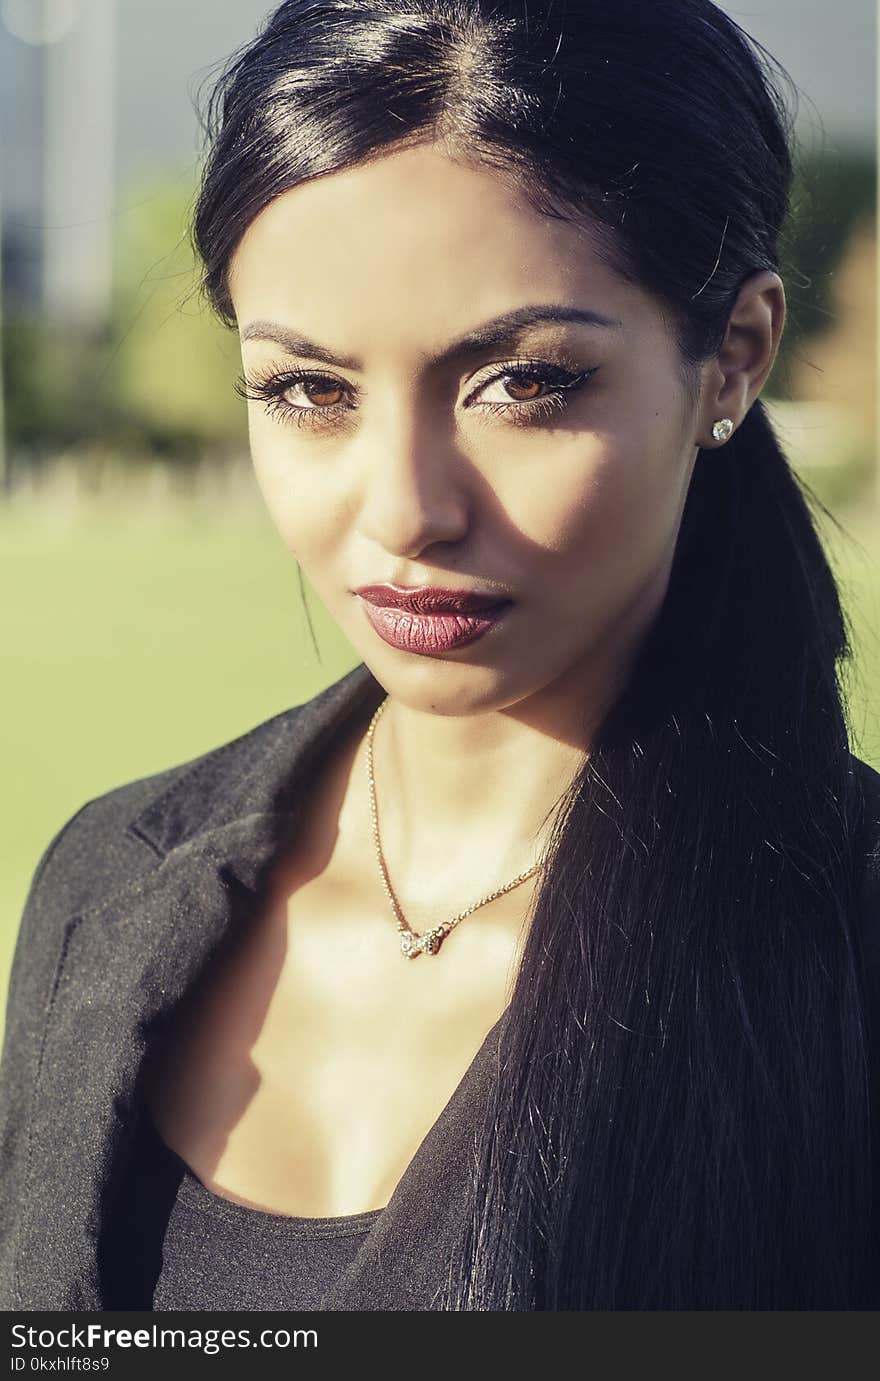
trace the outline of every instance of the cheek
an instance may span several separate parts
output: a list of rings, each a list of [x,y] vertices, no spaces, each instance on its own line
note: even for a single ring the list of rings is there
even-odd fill
[[[319,460],[304,457],[295,437],[287,438],[284,428],[277,424],[270,428],[258,421],[250,426],[250,449],[255,477],[270,517],[283,542],[299,559],[308,560],[336,547],[345,512],[345,497],[332,492],[328,468],[321,465]]]
[[[651,573],[668,552],[676,533],[687,484],[687,465],[678,428],[658,425],[651,429],[634,428],[632,432],[576,437],[541,470],[540,482],[531,481],[528,501],[522,505],[524,535],[532,544],[550,585],[578,572],[604,584],[634,584]]]

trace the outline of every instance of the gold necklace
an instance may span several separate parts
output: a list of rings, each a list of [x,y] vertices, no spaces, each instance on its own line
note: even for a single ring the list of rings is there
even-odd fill
[[[374,841],[384,889],[396,918],[402,956],[412,959],[422,953],[436,955],[444,939],[461,921],[478,909],[523,883],[543,866],[540,862],[464,910],[451,919],[440,923],[419,935],[406,922],[391,886],[380,841],[373,764],[373,738],[376,725],[388,702],[387,696],[380,704],[372,717],[366,736],[367,749],[366,766],[369,786],[370,806]]]

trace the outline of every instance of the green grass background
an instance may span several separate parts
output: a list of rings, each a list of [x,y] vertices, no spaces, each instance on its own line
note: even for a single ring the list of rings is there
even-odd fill
[[[313,597],[308,597],[321,660],[309,638],[295,562],[282,546],[257,500],[212,503],[172,496],[159,503],[130,497],[87,504],[30,500],[0,506],[0,633],[5,654],[2,762],[4,766],[0,866],[0,1021],[18,922],[33,869],[51,836],[84,801],[114,786],[185,760],[230,739],[277,712],[310,697],[360,660]],[[841,515],[852,537],[844,539],[831,527],[822,527],[852,619],[856,643],[856,676],[848,691],[858,753],[880,768],[880,539],[880,514],[864,505]]]
[[[32,873],[50,837],[82,803],[112,787],[178,763],[229,740],[272,715],[313,695],[359,661],[311,594],[308,602],[321,660],[311,644],[294,561],[258,511],[231,512],[178,499],[164,517],[154,504],[138,514],[137,504],[99,505],[91,515],[0,508],[0,636],[5,655],[2,759],[4,766],[0,862],[0,1018],[18,923]]]

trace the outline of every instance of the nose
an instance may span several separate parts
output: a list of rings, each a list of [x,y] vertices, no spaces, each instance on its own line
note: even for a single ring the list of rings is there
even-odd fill
[[[465,492],[462,460],[453,447],[428,429],[412,422],[390,427],[386,425],[373,440],[364,461],[362,497],[359,526],[363,535],[395,555],[413,558],[436,542],[459,542],[467,531],[470,519],[468,498]]]

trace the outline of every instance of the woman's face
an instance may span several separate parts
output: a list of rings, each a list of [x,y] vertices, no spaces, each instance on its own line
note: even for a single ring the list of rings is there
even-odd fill
[[[603,265],[586,231],[536,214],[492,171],[453,161],[436,144],[421,144],[303,185],[278,197],[252,222],[233,257],[229,278],[249,393],[249,432],[257,479],[278,531],[356,651],[391,695],[417,708],[452,714],[501,709],[561,688],[602,694],[620,676],[663,601],[686,493],[698,447],[698,400],[686,389],[675,344],[656,302]],[[489,592],[512,603],[475,641],[444,645],[445,632],[477,625],[412,613],[373,614],[358,588],[381,584]]]

